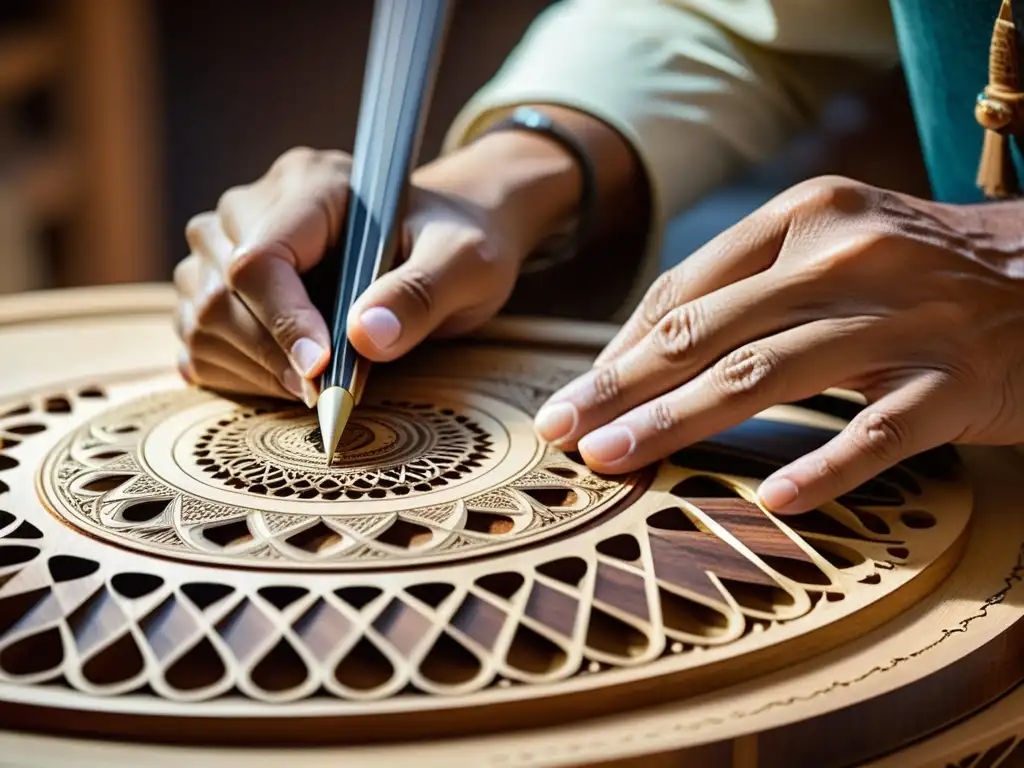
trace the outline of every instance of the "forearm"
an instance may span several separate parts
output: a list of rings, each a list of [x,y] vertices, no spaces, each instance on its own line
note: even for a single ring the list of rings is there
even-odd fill
[[[576,159],[556,141],[525,131],[500,131],[482,137],[458,151],[445,156],[418,170],[413,178],[417,184],[458,195],[508,221],[508,229],[522,239],[515,245],[526,255],[552,234],[561,231],[577,214],[582,191],[582,174]],[[596,188],[595,217],[604,230],[636,224],[629,218],[647,214],[635,206],[623,205],[624,201],[636,198],[646,183],[640,163],[630,145],[616,130],[590,115],[560,106],[538,105],[574,136],[594,162]]]

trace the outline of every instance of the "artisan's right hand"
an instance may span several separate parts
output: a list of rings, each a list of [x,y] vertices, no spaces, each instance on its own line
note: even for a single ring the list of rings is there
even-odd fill
[[[215,390],[301,399],[312,408],[318,395],[316,384],[330,357],[330,330],[313,304],[299,276],[320,261],[327,247],[337,241],[345,221],[351,159],[341,152],[294,149],[280,157],[263,177],[251,184],[230,189],[221,198],[216,209],[191,219],[185,233],[192,253],[177,266],[174,279],[179,298],[175,327],[185,346],[178,366],[187,381]],[[523,139],[497,134],[416,172],[403,232],[402,263],[371,286],[357,301],[349,317],[349,337],[362,355],[379,362],[397,358],[431,335],[468,332],[490,318],[508,299],[524,256],[544,234],[540,222],[533,226],[521,216],[522,202],[513,203],[495,180],[495,152],[504,151],[500,144]],[[535,197],[527,206],[534,216],[539,208]]]

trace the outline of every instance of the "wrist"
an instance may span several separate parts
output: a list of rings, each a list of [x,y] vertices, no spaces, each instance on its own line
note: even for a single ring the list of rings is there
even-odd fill
[[[581,189],[581,172],[574,157],[557,142],[535,134],[512,130],[489,134],[470,144],[417,170],[413,177],[414,184],[438,192],[459,197],[485,212],[515,245],[522,259],[548,237],[561,231],[574,219],[579,205]]]

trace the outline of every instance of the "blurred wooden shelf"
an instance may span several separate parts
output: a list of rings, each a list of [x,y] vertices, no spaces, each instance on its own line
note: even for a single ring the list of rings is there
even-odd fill
[[[20,226],[26,231],[61,231],[45,260],[53,263],[59,286],[155,281],[164,277],[161,139],[157,114],[158,88],[153,0],[49,0],[34,7],[34,20],[0,23],[0,186],[23,214]],[[10,248],[0,259],[40,258],[34,251]],[[35,94],[44,93],[47,107],[40,114],[31,111]],[[0,290],[19,290],[10,279]],[[39,274],[38,270],[21,269],[20,274]]]
[[[54,29],[29,29],[0,32],[0,100],[5,102],[43,84],[55,76],[60,66],[62,48],[60,38]]]

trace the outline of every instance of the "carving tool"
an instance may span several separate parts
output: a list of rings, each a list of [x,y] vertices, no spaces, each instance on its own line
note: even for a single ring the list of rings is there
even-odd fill
[[[391,268],[399,247],[402,210],[408,184],[418,152],[447,29],[451,0],[376,0],[355,142],[346,225],[341,253],[342,267],[332,325],[332,357],[321,383],[317,409],[328,465],[333,457],[352,410],[360,401],[370,362],[360,356],[347,337],[347,317],[352,305],[374,280]],[[325,258],[338,258],[338,253],[328,253]]]

